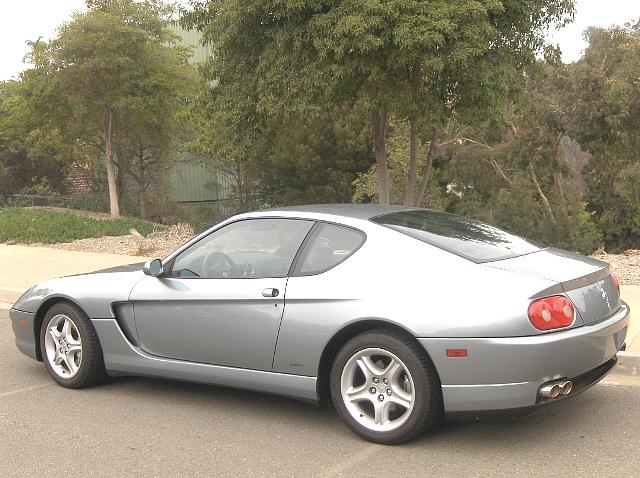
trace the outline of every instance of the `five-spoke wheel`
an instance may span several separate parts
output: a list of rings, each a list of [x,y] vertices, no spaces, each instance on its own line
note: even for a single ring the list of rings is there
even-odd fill
[[[46,357],[53,371],[59,376],[65,378],[71,378],[76,375],[80,367],[82,360],[82,341],[77,327],[69,316],[63,314],[59,314],[52,317],[46,327],[45,342],[45,349]]]
[[[385,329],[377,329],[360,334],[348,341],[336,355],[330,376],[331,395],[335,407],[353,431],[371,441],[388,444],[401,443],[421,433],[438,422],[442,411],[441,389],[437,373],[425,351],[415,341],[401,333]]]
[[[84,388],[101,382],[106,376],[102,351],[97,334],[91,322],[84,312],[73,304],[66,302],[59,302],[48,309],[44,316],[40,330],[40,349],[43,360],[52,378],[59,384],[69,388]]]
[[[342,398],[352,417],[363,426],[374,431],[388,431],[396,429],[403,424],[410,415],[414,402],[414,389],[413,380],[405,364],[395,355],[389,351],[378,348],[367,348],[355,353],[347,362],[342,372],[341,385]]]

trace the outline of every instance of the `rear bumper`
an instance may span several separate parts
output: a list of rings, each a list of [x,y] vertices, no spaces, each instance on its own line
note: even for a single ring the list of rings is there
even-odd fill
[[[486,419],[506,417],[518,417],[536,414],[543,411],[557,403],[569,400],[593,386],[609,374],[615,366],[617,362],[617,356],[613,358],[596,368],[578,377],[569,377],[573,384],[573,390],[569,395],[560,397],[553,400],[539,401],[534,405],[515,408],[484,410],[452,411],[446,413],[446,418],[450,420],[469,420]]]
[[[581,384],[569,397],[587,388],[605,376],[615,364],[615,356],[624,344],[629,318],[629,308],[624,302],[620,309],[605,321],[595,324],[558,332],[526,337],[494,338],[430,338],[418,339],[430,355],[441,379],[445,413],[450,416],[463,413],[480,416],[485,412],[526,410],[547,405],[538,403],[538,390],[542,384],[555,379],[565,378],[590,382]],[[469,356],[462,358],[447,358],[446,349],[467,349]]]
[[[11,320],[13,332],[14,332],[16,345],[19,350],[26,355],[34,359],[38,360],[34,323],[35,319],[35,313],[30,313],[11,308],[9,312],[9,316]]]

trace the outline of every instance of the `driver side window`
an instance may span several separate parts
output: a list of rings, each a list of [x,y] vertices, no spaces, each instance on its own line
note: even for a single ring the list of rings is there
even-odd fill
[[[300,245],[313,225],[313,221],[289,219],[265,218],[267,219],[248,219],[232,223],[211,233],[178,255],[174,261],[170,277],[191,278],[267,278],[286,277]]]

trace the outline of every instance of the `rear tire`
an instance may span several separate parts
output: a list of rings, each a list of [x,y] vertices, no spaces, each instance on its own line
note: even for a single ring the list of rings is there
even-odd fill
[[[395,331],[387,329],[376,329],[357,335],[346,343],[335,357],[330,376],[331,397],[335,408],[350,428],[358,435],[370,441],[383,444],[398,444],[414,438],[439,424],[443,415],[441,385],[435,368],[425,351],[414,341]]]
[[[51,377],[62,386],[75,389],[89,387],[103,382],[106,378],[102,349],[96,332],[91,322],[85,313],[77,307],[69,303],[56,303],[45,313],[40,332],[40,344],[43,361]]]

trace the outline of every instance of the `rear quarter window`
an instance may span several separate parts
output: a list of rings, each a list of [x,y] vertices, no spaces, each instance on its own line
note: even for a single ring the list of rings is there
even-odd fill
[[[411,210],[391,213],[371,218],[372,222],[392,229],[477,263],[489,262],[507,259],[539,251],[546,248],[534,242],[482,222],[456,215],[434,210]]]
[[[327,223],[320,223],[307,244],[305,246],[295,271],[294,275],[299,276],[315,275],[328,271],[343,262],[356,252],[362,245],[366,238],[365,234],[358,230],[343,226]]]

